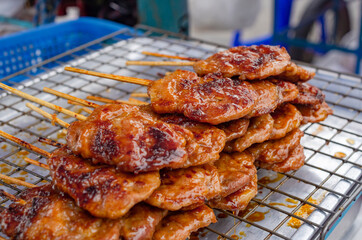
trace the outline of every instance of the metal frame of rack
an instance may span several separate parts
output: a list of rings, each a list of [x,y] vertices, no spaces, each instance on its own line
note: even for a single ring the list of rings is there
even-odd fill
[[[253,199],[247,213],[241,215],[234,212],[215,210],[219,218],[218,223],[211,225],[198,234],[200,239],[215,239],[219,237],[234,239],[243,235],[250,236],[254,239],[307,239],[324,238],[335,222],[360,194],[362,189],[362,77],[335,72],[303,64],[305,67],[316,71],[316,77],[310,82],[325,91],[327,103],[334,109],[334,114],[322,123],[305,125],[301,128],[305,133],[302,143],[305,148],[306,159],[305,166],[297,171],[277,175],[273,172],[262,169],[257,170],[259,178],[277,179],[268,183],[259,181],[259,194]],[[45,86],[82,98],[88,95],[96,95],[114,99],[127,99],[133,91],[147,91],[144,87],[67,72],[62,69],[66,64],[82,68],[116,74],[152,79],[156,79],[165,72],[175,70],[175,67],[163,67],[125,66],[125,60],[152,60],[157,58],[143,56],[140,51],[154,51],[200,58],[204,58],[212,53],[225,49],[225,47],[139,25],[135,31],[124,29],[78,47],[18,72],[1,80],[28,93],[66,108],[75,108],[64,100],[40,91]],[[46,137],[60,141],[61,128],[53,125],[43,118],[25,107],[26,100],[2,91],[0,98],[0,129],[49,151],[55,148],[37,142],[37,137]],[[17,177],[35,184],[41,184],[51,180],[48,172],[21,160],[25,154],[15,143],[4,140],[0,144],[0,166],[1,172],[13,177]],[[306,204],[316,208],[309,217],[305,219],[295,214]],[[0,188],[16,195],[25,188],[1,182]],[[288,223],[292,217],[305,222],[299,229],[291,228]],[[256,213],[263,213],[264,219],[255,222],[249,217]],[[285,207],[285,198],[293,199],[297,203],[292,207]],[[23,75],[28,79],[19,84],[10,79]],[[45,158],[30,152],[29,157],[44,162]],[[65,121],[70,122],[74,120],[59,113],[59,117]],[[311,197],[321,199],[316,205],[308,201]],[[11,203],[3,198],[0,202],[3,208]],[[122,40],[125,36],[129,36],[129,40]],[[54,111],[42,108],[50,113]]]

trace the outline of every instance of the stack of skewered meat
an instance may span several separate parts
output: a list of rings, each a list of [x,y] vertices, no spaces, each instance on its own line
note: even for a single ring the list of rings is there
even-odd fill
[[[69,234],[69,239],[87,238],[100,239],[186,239],[191,232],[217,221],[214,214],[208,206],[226,210],[243,210],[257,193],[257,183],[256,166],[280,172],[295,170],[302,166],[305,158],[300,140],[304,133],[297,128],[303,123],[322,121],[332,112],[325,102],[323,93],[317,88],[306,83],[314,74],[292,63],[286,49],[275,46],[235,47],[193,64],[195,72],[177,70],[161,79],[148,84],[148,93],[151,101],[151,105],[137,106],[126,104],[107,104],[96,108],[86,120],[73,122],[67,130],[67,145],[53,152],[47,160],[53,185],[27,190],[21,196],[27,204],[14,203],[1,213],[1,230],[12,238],[21,239],[46,239],[56,238],[57,234]],[[45,227],[47,219],[59,225]]]

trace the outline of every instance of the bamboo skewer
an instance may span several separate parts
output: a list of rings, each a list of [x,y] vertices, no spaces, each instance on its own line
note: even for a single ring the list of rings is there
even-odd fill
[[[70,116],[75,117],[80,120],[85,120],[86,118],[85,116],[78,114],[66,109],[56,105],[43,100],[35,97],[29,94],[23,92],[14,88],[8,86],[2,83],[0,83],[0,87],[16,95],[31,101],[47,107]]]
[[[133,65],[150,66],[192,66],[196,63],[193,61],[182,62],[168,61],[126,61],[126,65]]]
[[[133,97],[140,97],[149,98],[149,95],[147,93],[135,92],[133,94],[132,92],[130,96]]]
[[[45,87],[44,86],[43,91],[57,96],[60,97],[76,102],[83,104],[85,106],[86,106],[90,107],[95,108],[99,107],[99,105],[95,103],[91,102],[88,101],[80,98],[75,97],[65,93],[60,92],[50,88]]]
[[[119,103],[119,100],[114,100],[106,98],[95,96],[90,95],[90,96],[85,97],[87,98],[87,99],[96,101],[106,103]]]
[[[7,176],[3,174],[0,174],[0,180],[1,178],[4,182],[5,181],[15,184],[24,186],[30,188],[36,187],[36,185],[29,183],[26,182],[12,177]]]
[[[169,58],[174,59],[184,60],[193,61],[197,61],[201,60],[197,58],[185,57],[172,55],[157,53],[153,52],[143,51],[142,54],[150,56],[161,57]]]
[[[51,139],[40,137],[39,137],[38,141],[42,143],[43,143],[56,147],[61,148],[59,147],[64,147],[65,145],[61,143]]]
[[[26,157],[25,156],[24,161],[37,166],[41,167],[45,169],[50,170],[49,166],[48,165],[32,159]]]
[[[61,126],[67,128],[71,125],[70,124],[58,118],[57,118],[55,114],[51,114],[37,107],[30,103],[26,103],[26,106],[36,112],[40,114],[46,118],[50,119],[52,122],[52,124],[57,123]]]
[[[50,157],[50,153],[49,153],[46,151],[31,144],[24,141],[9,134],[0,130],[0,136],[1,136],[18,144],[30,150],[42,155],[42,156],[49,157]]]
[[[89,71],[87,70],[70,67],[65,67],[64,69],[67,71],[90,75],[99,77],[111,79],[119,81],[124,82],[132,83],[141,85],[146,86],[147,86],[154,81],[151,80],[138,78],[132,77],[122,76],[111,74],[101,73],[93,71]]]
[[[5,190],[0,189],[0,196],[3,196],[15,202],[17,202],[23,205],[25,205],[27,202],[26,201],[11,194],[4,191]],[[0,240],[2,239],[4,238],[0,238]]]

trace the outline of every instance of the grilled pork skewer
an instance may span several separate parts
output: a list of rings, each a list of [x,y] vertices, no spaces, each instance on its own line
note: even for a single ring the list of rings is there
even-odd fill
[[[0,131],[0,135],[21,145],[47,157],[47,161],[52,179],[54,185],[74,199],[77,205],[91,213],[93,216],[116,219],[126,214],[133,206],[142,201],[147,199],[161,184],[159,172],[151,172],[140,174],[124,173],[116,171],[115,168],[107,166],[93,166],[87,161],[74,155],[65,147],[60,148],[56,150],[51,154],[43,150],[12,136]]]
[[[3,210],[0,214],[1,218],[0,223],[3,232],[13,239],[93,239],[97,240],[120,239],[130,240],[151,239],[159,222],[167,215],[167,210],[159,209],[148,205],[144,203],[140,203],[135,206],[122,218],[113,220],[93,217],[88,213],[75,205],[74,201],[62,193],[49,184],[39,187],[31,184],[29,188],[20,194],[20,198],[6,194],[6,196],[15,201],[8,209]],[[26,182],[9,177],[5,179],[12,183],[26,185]]]
[[[294,82],[304,82],[309,80],[314,77],[315,74],[304,69],[291,62],[289,55],[284,47],[263,45],[257,46],[244,46],[234,47],[227,50],[216,53],[204,60],[196,59],[189,59],[170,55],[156,54],[147,52],[144,54],[160,57],[165,57],[186,60],[190,60],[187,62],[169,62],[141,61],[127,61],[126,65],[143,65],[186,66],[193,66],[195,72],[201,76],[211,73],[220,73],[226,77],[238,77],[242,80],[256,80],[265,79],[269,77],[273,77],[282,80]]]

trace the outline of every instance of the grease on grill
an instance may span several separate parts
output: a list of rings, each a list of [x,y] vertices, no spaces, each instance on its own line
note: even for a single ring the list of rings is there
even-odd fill
[[[355,144],[355,140],[350,138],[349,138],[345,140],[347,141],[347,143],[351,144],[349,145],[354,145]]]
[[[294,213],[294,215],[301,217],[305,219],[315,210],[315,207],[312,206],[308,204],[305,204],[301,206],[299,210]],[[289,221],[287,225],[293,228],[298,228],[302,225],[303,221],[296,218],[292,217]],[[319,204],[320,201],[316,200],[317,199],[310,198],[309,197],[308,202],[315,204]]]
[[[342,158],[346,157],[346,154],[342,152],[337,152],[333,155],[338,158]]]

